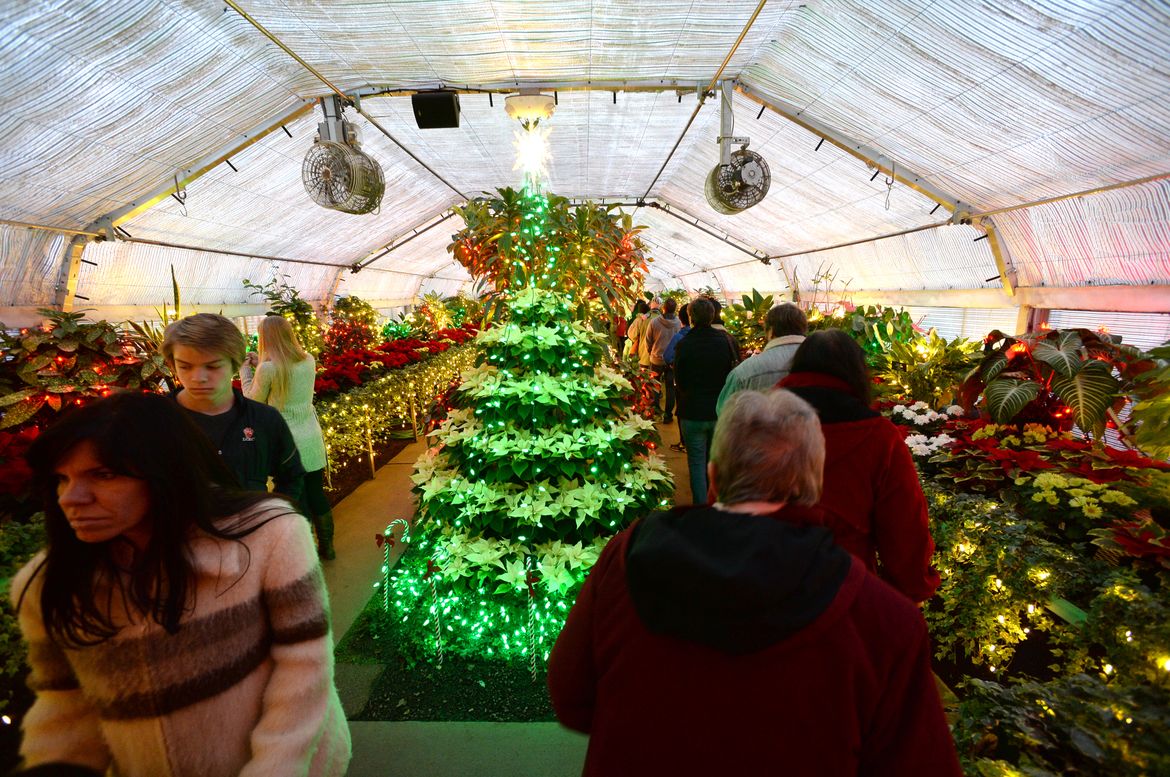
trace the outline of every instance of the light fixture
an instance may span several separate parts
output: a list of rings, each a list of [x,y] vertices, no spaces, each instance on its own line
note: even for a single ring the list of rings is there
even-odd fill
[[[538,124],[540,120],[551,118],[555,110],[556,104],[554,97],[531,91],[521,90],[520,94],[508,95],[505,100],[505,110],[510,117],[519,120],[526,128],[530,125]]]
[[[542,191],[549,174],[547,163],[549,158],[548,139],[550,128],[546,125],[541,127],[539,122],[551,118],[556,106],[555,97],[542,94],[534,90],[522,90],[518,93],[505,98],[505,110],[510,117],[519,121],[523,129],[514,132],[514,144],[516,159],[513,169],[522,171],[523,187],[532,192]]]

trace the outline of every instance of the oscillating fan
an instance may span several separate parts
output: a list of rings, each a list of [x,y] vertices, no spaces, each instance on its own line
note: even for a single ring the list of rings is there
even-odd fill
[[[766,161],[758,154],[745,148],[731,154],[730,163],[716,165],[707,176],[705,187],[706,198],[713,209],[724,214],[735,214],[754,206],[764,199],[770,187],[770,172]]]
[[[712,208],[720,213],[729,215],[741,212],[761,202],[769,190],[771,177],[769,167],[761,155],[747,149],[749,138],[733,136],[734,118],[731,102],[731,93],[725,86],[721,86],[721,129],[718,141],[720,146],[720,161],[708,174],[705,184],[705,195]],[[732,152],[731,145],[740,145],[740,150]]]
[[[383,171],[375,159],[361,151],[354,125],[341,119],[341,106],[339,98],[326,98],[321,100],[326,120],[318,125],[318,136],[302,163],[302,181],[306,191],[315,203],[324,207],[352,214],[364,214],[373,212],[379,207],[385,188]]]

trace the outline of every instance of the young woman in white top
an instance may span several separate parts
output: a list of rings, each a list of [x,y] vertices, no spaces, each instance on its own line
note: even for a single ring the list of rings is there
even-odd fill
[[[312,403],[316,373],[315,360],[299,343],[289,321],[282,316],[269,314],[258,326],[258,353],[249,353],[240,371],[242,388],[246,396],[274,407],[279,410],[292,432],[306,473],[304,481],[304,509],[316,530],[319,555],[326,560],[335,558],[333,546],[333,519],[330,507],[324,493],[324,469],[326,465],[326,451],[320,426]]]

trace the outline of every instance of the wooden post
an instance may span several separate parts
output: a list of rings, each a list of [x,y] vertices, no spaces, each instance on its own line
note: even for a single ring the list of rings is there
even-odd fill
[[[362,408],[366,411],[364,417],[368,458],[370,467],[371,479],[376,478],[376,469],[374,452],[372,442],[372,433],[369,415],[368,408]]]
[[[416,443],[419,439],[419,430],[415,397],[412,392],[409,399],[409,412],[413,435],[414,440]]]

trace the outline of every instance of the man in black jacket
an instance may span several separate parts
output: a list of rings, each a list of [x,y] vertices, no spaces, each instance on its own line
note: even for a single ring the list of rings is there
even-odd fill
[[[220,315],[201,313],[186,317],[168,326],[161,351],[183,387],[172,395],[206,435],[245,490],[266,491],[268,477],[274,478],[276,491],[289,497],[298,505],[302,496],[304,471],[291,432],[277,409],[246,398],[232,386],[232,380],[244,359],[246,347],[242,334],[230,320]]]
[[[728,374],[739,360],[728,334],[711,326],[715,316],[715,307],[706,298],[700,298],[690,303],[689,312],[692,329],[678,344],[675,351],[675,376],[681,437],[686,449],[693,504],[706,504],[708,487],[707,476],[708,453],[716,422],[716,402]]]

